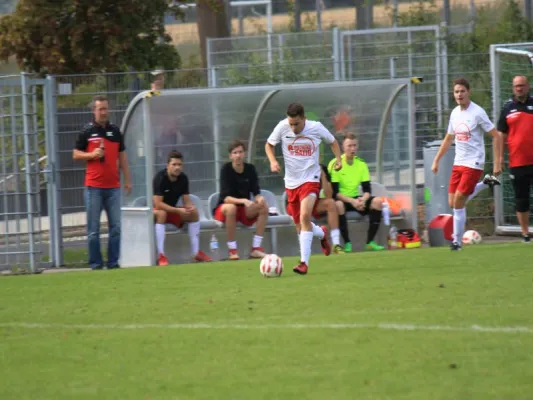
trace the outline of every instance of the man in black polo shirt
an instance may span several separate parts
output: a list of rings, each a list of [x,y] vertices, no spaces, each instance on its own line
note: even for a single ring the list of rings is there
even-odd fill
[[[265,254],[261,245],[268,216],[268,205],[260,192],[258,177],[254,165],[244,162],[245,156],[245,144],[235,139],[228,148],[231,161],[222,166],[220,177],[220,193],[217,207],[213,210],[215,219],[226,224],[229,255],[229,260],[239,260],[239,255],[235,239],[237,221],[246,226],[256,225],[256,232],[254,236],[250,258],[262,258]]]
[[[119,127],[109,122],[109,104],[106,96],[94,96],[91,106],[93,114],[93,121],[84,127],[83,131],[78,135],[73,153],[73,160],[86,161],[85,187],[85,199],[87,214],[87,227],[89,263],[92,270],[101,270],[104,266],[100,245],[100,218],[103,209],[106,213],[108,222],[109,234],[107,256],[107,269],[119,268],[121,228],[121,194],[120,169],[124,177],[124,189],[127,195],[131,192],[131,178],[122,134]]]
[[[533,99],[529,94],[530,85],[526,76],[515,76],[513,80],[513,98],[507,101],[502,108],[497,128],[505,137],[509,153],[509,174],[512,181],[515,193],[515,207],[517,217],[525,243],[530,243],[529,232],[530,188],[533,183]],[[501,163],[503,164],[503,146],[501,146]]]
[[[189,184],[188,177],[182,172],[183,166],[183,158],[182,154],[176,151],[171,151],[168,156],[166,168],[158,172],[153,179],[153,198],[155,227],[158,255],[158,265],[163,266],[168,265],[168,260],[164,253],[165,229],[168,223],[172,224],[179,228],[181,228],[185,222],[188,223],[188,230],[191,247],[191,253],[194,261],[202,262],[207,261],[212,261],[212,259],[199,249],[199,236],[200,228],[199,215],[198,211],[189,197]],[[181,196],[183,199],[183,207],[176,206]]]

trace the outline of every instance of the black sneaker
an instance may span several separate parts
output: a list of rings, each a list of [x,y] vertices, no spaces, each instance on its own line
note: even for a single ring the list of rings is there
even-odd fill
[[[529,235],[524,235],[523,238],[523,242],[526,243],[530,243],[530,239]]]
[[[460,251],[462,250],[462,246],[458,243],[454,242],[450,245],[450,250],[455,251]]]
[[[487,185],[491,188],[495,187],[493,186],[501,185],[501,184],[498,178],[495,176],[488,174],[486,174],[482,182]]]

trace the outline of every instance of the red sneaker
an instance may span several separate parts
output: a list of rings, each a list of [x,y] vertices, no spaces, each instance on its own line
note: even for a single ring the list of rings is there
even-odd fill
[[[293,268],[293,271],[298,274],[303,275],[307,274],[308,270],[308,267],[306,263],[304,262],[300,262],[298,265]]]
[[[164,254],[159,254],[158,261],[158,265],[161,266],[168,266],[169,264],[168,260]]]
[[[239,256],[238,251],[237,249],[229,249],[228,254],[228,259],[231,260],[239,260]]]
[[[322,229],[324,233],[324,237],[321,241],[322,252],[326,255],[324,256],[329,256],[331,253],[331,247],[328,238],[328,230],[325,226],[321,226],[321,230]]]
[[[200,249],[197,254],[194,257],[194,261],[201,262],[209,262],[213,261],[211,257],[210,257],[202,251]]]

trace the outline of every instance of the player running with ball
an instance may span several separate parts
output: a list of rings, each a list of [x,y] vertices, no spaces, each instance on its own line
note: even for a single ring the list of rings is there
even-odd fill
[[[455,159],[449,183],[449,205],[453,210],[453,241],[451,245],[451,250],[461,250],[462,237],[465,229],[466,215],[465,204],[472,198],[485,188],[501,184],[496,177],[501,173],[500,152],[500,146],[502,146],[502,137],[488,117],[485,110],[470,100],[470,85],[466,79],[460,78],[453,81],[453,94],[458,106],[452,111],[446,136],[441,145],[433,162],[432,169],[434,173],[438,173],[438,165],[440,160],[450,147],[451,143],[455,140]],[[493,137],[493,150],[494,156],[493,175],[486,174],[482,182],[478,182],[484,169],[485,157],[484,132]]]
[[[322,141],[329,144],[336,158],[335,169],[339,170],[342,166],[340,148],[334,136],[319,122],[306,119],[303,105],[296,103],[291,103],[287,109],[287,118],[279,122],[267,140],[265,147],[266,154],[270,162],[271,171],[278,173],[282,170],[275,156],[275,146],[281,143],[285,167],[285,184],[288,201],[288,212],[295,222],[299,237],[301,260],[299,264],[293,268],[294,273],[307,274],[313,236],[317,236],[321,241],[322,250],[326,256],[330,255],[331,249],[328,239],[328,233],[326,227],[319,227],[312,223],[311,218],[319,197],[321,177],[321,168],[319,162],[319,146]]]

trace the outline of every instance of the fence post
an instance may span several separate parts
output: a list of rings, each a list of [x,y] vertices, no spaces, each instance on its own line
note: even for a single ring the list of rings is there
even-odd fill
[[[45,101],[48,105],[48,120],[46,126],[46,130],[48,162],[49,173],[51,178],[48,185],[48,190],[51,194],[52,204],[49,215],[51,219],[50,230],[54,232],[54,236],[53,251],[54,257],[52,258],[56,267],[60,267],[64,264],[63,255],[63,247],[62,226],[61,201],[59,193],[61,187],[59,174],[60,166],[57,136],[57,117],[56,86],[56,80],[54,76],[49,75],[46,77],[45,94]]]
[[[436,35],[435,44],[435,57],[436,79],[436,99],[437,117],[437,121],[439,132],[439,138],[442,139],[443,137],[443,109],[442,105],[443,99],[443,85],[442,80],[443,76],[442,69],[442,63],[441,36],[440,28],[436,26],[435,31]]]
[[[47,205],[49,224],[49,255],[51,266],[56,268],[57,264],[56,255],[54,250],[57,239],[57,231],[54,229],[55,225],[55,215],[54,211],[55,207],[53,193],[53,169],[52,164],[53,156],[51,153],[51,142],[49,125],[50,127],[50,107],[51,103],[49,100],[50,94],[49,85],[49,81],[45,80],[43,87],[44,124],[45,136],[46,167],[41,172],[44,174],[46,182],[47,198]]]
[[[35,248],[34,215],[34,211],[32,195],[33,193],[32,180],[31,151],[30,143],[31,127],[28,100],[28,80],[26,72],[21,72],[21,97],[22,103],[23,125],[24,160],[25,168],[25,184],[27,212],[27,217],[29,256],[29,266],[32,273],[36,272]]]
[[[395,165],[399,165],[400,161],[399,153],[400,151],[400,142],[398,126],[397,115],[396,116],[397,111],[396,102],[394,102],[391,109],[392,138],[394,163]],[[398,57],[393,56],[389,58],[390,78],[392,79],[396,79],[396,62]],[[397,187],[400,183],[400,170],[397,168],[395,167],[394,182]]]
[[[501,108],[500,77],[499,53],[496,51],[497,45],[491,44],[489,48],[490,60],[491,83],[492,99],[492,120],[497,122]],[[494,189],[495,211],[494,216],[495,229],[504,224],[504,209],[503,194],[500,186],[496,186]]]
[[[218,105],[218,96],[212,96],[210,100],[211,108],[211,115],[213,123],[213,131],[214,153],[214,159],[215,169],[214,173],[215,179],[215,187],[217,192],[221,191],[220,190],[220,168],[221,164],[220,145],[220,123]]]
[[[207,67],[208,83],[208,87],[215,87],[213,80],[213,64],[211,50],[212,52],[212,47],[211,38],[206,38],[206,53]]]
[[[334,27],[332,30],[332,44],[333,56],[332,54],[333,62],[334,80],[339,82],[340,78],[340,63],[341,63],[339,55],[340,44],[339,43],[339,31],[338,27]]]

